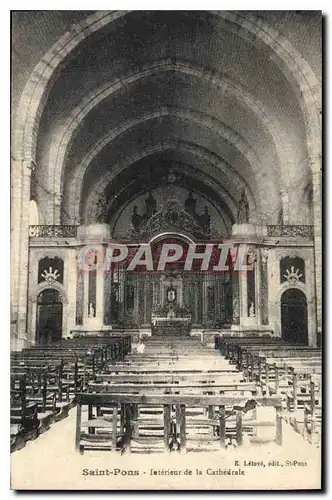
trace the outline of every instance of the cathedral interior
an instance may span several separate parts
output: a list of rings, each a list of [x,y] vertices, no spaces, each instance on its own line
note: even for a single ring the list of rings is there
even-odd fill
[[[11,288],[11,346],[13,356],[30,349],[75,339],[126,338],[134,345],[163,338],[176,339],[211,347],[217,338],[259,336],[313,350],[321,347],[322,329],[321,272],[322,210],[321,148],[322,14],[315,11],[17,11],[12,14]],[[208,245],[229,244],[228,271],[216,274],[197,265],[185,270],[183,258],[166,267],[143,273],[119,261],[106,270],[100,254],[111,244],[123,244],[132,254],[143,244],[151,246],[154,263],[165,245],[179,245],[186,256],[194,244],[203,251]],[[81,270],[79,256],[84,249],[90,249],[91,269]],[[234,258],[242,247],[248,270],[237,272]]]
[[[282,311],[294,307],[305,312],[306,343],[316,345],[321,334],[321,186],[320,149],[321,13],[304,11],[259,13],[192,11],[136,11],[128,12],[43,11],[13,13],[13,79],[12,83],[13,125],[12,170],[12,336],[14,348],[39,342],[46,321],[54,338],[68,335],[75,330],[131,329],[133,334],[151,335],[151,318],[156,308],[166,306],[164,290],[168,275],[148,277],[99,275],[88,282],[76,269],[77,252],[86,244],[114,241],[135,244],[172,238],[181,244],[231,241],[247,245],[254,261],[253,276],[210,278],[201,273],[173,274],[173,280],[181,290],[176,297],[178,308],[188,308],[193,332],[202,334],[221,327],[271,331],[278,336],[282,336]],[[88,322],[92,306],[95,322]],[[196,296],[195,308],[190,296]]]

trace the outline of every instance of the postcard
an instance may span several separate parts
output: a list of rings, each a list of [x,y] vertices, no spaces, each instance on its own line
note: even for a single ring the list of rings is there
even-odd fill
[[[11,357],[10,396],[11,488],[15,490],[321,490],[322,388],[322,11],[273,11],[141,10],[125,11],[37,10],[11,12],[12,100],[11,231]]]

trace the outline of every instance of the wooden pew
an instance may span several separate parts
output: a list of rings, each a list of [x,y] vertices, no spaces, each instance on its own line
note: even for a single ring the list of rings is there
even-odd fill
[[[288,355],[289,357],[292,356],[296,357],[300,353],[305,356],[308,352],[310,356],[312,352],[316,354],[320,352],[318,349],[304,346],[294,345],[276,345],[256,345],[252,346],[238,347],[238,352],[237,365],[239,369],[250,369],[250,365],[254,369],[255,360],[258,361],[260,357],[266,356],[267,357],[279,356],[279,357]]]
[[[178,368],[171,369],[169,365],[165,366],[160,365],[148,366],[150,365],[136,366],[120,366],[114,365],[107,370],[108,373],[119,374],[129,374],[134,373],[141,374],[150,373],[156,374],[166,372],[170,375],[175,373],[192,374],[198,374],[202,372],[202,370],[198,368],[196,369],[185,369],[185,367],[177,369]],[[214,373],[218,374],[221,370],[220,368],[207,368],[203,373]],[[231,366],[229,367],[224,367],[222,370],[226,373],[230,373],[239,372]]]
[[[11,382],[10,401],[11,405],[10,422],[11,452],[21,449],[29,439],[35,439],[38,435],[39,420],[38,419],[37,404],[35,403],[27,402],[26,395],[26,390],[25,386],[26,382],[26,378],[25,374],[16,374],[11,376]]]
[[[207,373],[200,372],[196,373],[176,372],[171,373],[168,371],[164,372],[146,373],[142,374],[132,373],[106,374],[96,374],[96,383],[123,384],[137,384],[141,383],[148,384],[164,384],[171,383],[176,384],[184,382],[187,382],[189,376],[192,383],[202,383],[213,384],[222,377],[226,380],[233,382],[237,382],[244,381],[243,373],[233,370],[234,371]]]
[[[267,358],[265,362],[266,369],[265,372],[265,386],[266,390],[269,395],[276,394],[284,394],[290,385],[296,384],[297,378],[302,371],[304,374],[306,369],[310,369],[313,374],[317,369],[321,370],[321,357],[313,356],[314,357],[296,358],[291,358],[287,357],[279,358],[277,362],[275,358]],[[294,379],[293,372],[298,369],[299,371],[297,375]],[[261,381],[261,388],[263,384],[263,381]]]
[[[70,401],[63,401],[62,394],[61,395],[62,388],[59,384],[58,378],[54,379],[49,373],[46,368],[30,367],[21,373],[17,372],[11,372],[12,380],[15,386],[15,377],[19,377],[24,376],[25,384],[25,398],[27,402],[37,403],[38,417],[40,421],[39,432],[47,430],[52,422],[60,420],[68,416],[70,405]]]
[[[156,394],[160,393],[169,394],[191,394],[202,395],[210,393],[210,395],[224,394],[226,392],[238,392],[242,395],[245,391],[249,395],[253,395],[257,392],[257,387],[255,383],[251,383],[238,381],[239,382],[220,379],[212,384],[207,383],[207,381],[203,381],[200,383],[192,383],[192,379],[188,377],[189,380],[181,382],[177,380],[176,383],[148,384],[143,379],[143,383],[137,384],[123,384],[118,382],[117,384],[99,383],[88,383],[87,392],[92,393],[97,392],[95,393],[103,392],[116,394],[125,392],[129,394]]]
[[[297,411],[299,406],[301,403],[301,398],[306,395],[310,393],[311,376],[314,375],[318,377],[319,383],[321,380],[322,369],[321,365],[316,365],[312,366],[302,365],[303,366],[287,367],[291,373],[292,382],[286,393],[286,407],[289,412]]]
[[[283,341],[279,338],[272,338],[268,336],[256,337],[235,337],[227,339],[222,340],[220,346],[220,353],[225,356],[232,361],[238,363],[239,361],[239,348],[248,345],[248,346],[261,345],[281,345]]]
[[[277,348],[276,347],[256,346],[251,348],[247,347],[246,350],[246,358],[240,363],[243,370],[245,370],[249,377],[253,380],[261,381],[261,378],[265,372],[265,360],[268,358],[283,358],[281,357],[295,358],[304,357],[302,358],[317,356],[315,355],[320,355],[320,351],[315,348],[295,346],[291,346],[287,347],[285,346]]]
[[[310,374],[310,394],[309,401],[305,402],[304,407],[304,435],[312,444],[319,443],[319,439],[321,427],[322,407],[322,380],[320,375],[314,374]]]
[[[78,360],[88,356],[92,356],[93,363],[98,369],[102,369],[105,362],[113,362],[123,360],[125,355],[130,352],[131,346],[131,339],[129,335],[124,337],[86,337],[70,340],[62,340],[58,342],[49,344],[45,346],[34,346],[28,349],[25,349],[19,353],[12,354],[16,356],[40,359],[46,359],[52,357],[68,359],[75,355]]]
[[[320,356],[316,350],[311,350],[309,349],[305,351],[297,351],[289,350],[285,351],[258,353],[257,356],[258,371],[253,370],[254,376],[262,388],[266,387],[266,380],[270,377],[269,370],[272,362],[284,361],[285,364],[291,366],[295,363],[304,362],[312,362],[316,363],[319,362]],[[269,360],[269,365],[267,365],[267,360]]]
[[[131,336],[106,339],[80,339],[72,341],[63,341],[45,346],[37,346],[18,352],[11,352],[11,449],[15,450],[24,446],[26,440],[34,438],[49,427],[52,421],[56,421],[67,415],[69,409],[74,403],[75,393],[84,389],[84,385],[94,378],[97,371],[101,371],[108,363],[113,363],[124,360],[125,353],[129,353],[131,349]]]
[[[235,416],[235,426],[232,432],[236,437],[237,445],[241,445],[243,441],[243,428],[254,427],[262,425],[273,425],[276,429],[274,439],[277,444],[282,444],[281,398],[255,398],[256,403],[263,406],[270,406],[275,408],[275,422],[246,421],[243,417],[243,411],[234,408],[241,408],[248,400],[246,396],[207,396],[163,395],[129,394],[125,393],[113,394],[103,392],[94,394],[84,393],[77,393],[77,413],[75,447],[81,453],[88,449],[111,450],[123,450],[126,446],[128,450],[135,442],[143,442],[144,447],[150,441],[138,435],[137,420],[140,406],[163,406],[163,440],[165,449],[169,451],[174,439],[179,451],[190,449],[188,437],[189,413],[191,409],[196,408],[206,407],[210,416],[207,423],[213,428],[218,427],[219,435],[210,438],[219,442],[221,447],[225,447],[227,435],[230,431],[227,429],[226,414],[229,407],[231,414]],[[82,423],[82,406],[88,406],[88,420]],[[111,408],[111,415],[100,415],[98,408],[107,407]],[[213,413],[213,408],[219,407],[218,415]],[[201,425],[200,419],[196,420],[196,425]],[[171,416],[174,408],[175,420]],[[191,426],[195,421],[195,417],[191,421]],[[118,417],[120,411],[120,424]]]
[[[53,384],[55,383],[59,385],[60,401],[68,399],[72,401],[76,392],[83,389],[83,384],[84,364],[76,361],[68,360],[55,360],[54,358],[44,359],[38,359],[25,357],[24,359],[16,358],[18,359],[11,359],[11,371],[14,373],[23,371],[27,373],[38,368],[46,368],[49,379],[53,378]]]

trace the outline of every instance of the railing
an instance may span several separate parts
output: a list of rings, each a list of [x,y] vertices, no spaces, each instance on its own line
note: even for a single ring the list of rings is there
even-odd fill
[[[77,225],[29,225],[29,238],[38,237],[52,238],[65,237],[77,237]],[[298,236],[312,239],[314,234],[313,225],[267,225],[267,235],[271,237],[296,237]]]
[[[29,225],[29,237],[32,238],[36,237],[53,238],[57,238],[66,237],[64,238],[73,237],[77,237],[77,227],[79,226],[73,225]]]
[[[280,237],[284,236],[289,237],[295,237],[297,236],[309,238],[313,238],[313,225],[267,225],[267,235],[271,237]]]

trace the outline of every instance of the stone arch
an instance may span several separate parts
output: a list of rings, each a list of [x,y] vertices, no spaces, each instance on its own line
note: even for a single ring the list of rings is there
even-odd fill
[[[43,282],[44,283],[37,284],[31,289],[29,299],[32,303],[35,303],[40,293],[47,289],[52,289],[56,290],[59,294],[64,305],[68,305],[68,299],[64,286],[57,282],[50,284]]]
[[[20,100],[15,127],[14,148],[14,158],[19,159],[34,159],[40,118],[50,90],[67,56],[82,42],[90,35],[108,24],[127,15],[130,11],[96,12],[75,25],[59,39],[36,66],[27,83]],[[279,68],[287,77],[291,76],[300,89],[299,101],[306,117],[309,139],[309,153],[315,163],[320,155],[320,150],[316,143],[320,141],[321,129],[320,114],[320,86],[309,64],[304,60],[287,39],[264,21],[251,14],[251,19],[245,18],[239,12],[229,12],[209,11],[214,15],[226,20],[243,29],[235,31],[239,35],[249,33],[265,44],[271,51],[271,56],[275,57]]]
[[[282,147],[281,148],[282,141],[276,120],[271,120],[268,113],[252,99],[240,85],[221,75],[216,76],[216,74],[201,67],[181,61],[173,62],[167,60],[158,62],[153,65],[149,64],[139,72],[130,75],[114,82],[105,84],[100,88],[94,91],[79,104],[71,113],[65,124],[62,128],[62,132],[57,141],[53,143],[49,152],[49,164],[54,166],[49,174],[50,179],[54,181],[52,188],[55,193],[60,193],[62,188],[63,170],[67,151],[76,129],[87,114],[97,105],[112,94],[150,75],[163,72],[174,71],[194,76],[205,81],[211,85],[211,83],[218,86],[225,91],[234,94],[251,110],[261,123],[263,123],[270,135],[280,161],[280,165],[287,164],[287,156]],[[119,126],[119,132],[126,129],[126,124]],[[201,117],[200,122],[204,121]]]
[[[154,236],[148,241],[149,245],[152,245],[161,241],[166,237],[173,237],[181,239],[188,244],[192,244],[196,243],[192,240],[192,238],[186,235],[181,233],[171,232],[165,232]]]
[[[276,300],[279,305],[281,298],[281,297],[286,290],[293,288],[299,289],[301,292],[305,294],[307,300],[308,302],[307,291],[307,287],[305,283],[297,282],[296,284],[292,284],[288,282],[283,283],[279,285],[279,290],[276,295]]]
[[[28,201],[27,196],[28,189],[22,189],[23,179],[31,163],[35,158],[36,142],[38,135],[39,121],[50,90],[67,56],[83,41],[92,33],[109,23],[126,15],[124,11],[116,12],[97,12],[75,26],[63,36],[59,40],[38,64],[32,73],[22,94],[17,113],[13,143],[13,155],[15,167],[19,174],[15,179],[15,185],[22,194],[21,206],[15,208],[20,220],[25,205]],[[246,19],[238,12],[226,13],[219,12],[215,15],[226,17],[233,23],[257,37],[271,49],[271,57],[275,57],[283,71],[290,75],[299,89],[298,96],[304,114],[308,136],[307,145],[309,154],[308,161],[313,177],[315,204],[314,218],[315,224],[315,255],[317,270],[316,292],[319,303],[318,311],[320,318],[321,308],[320,270],[321,250],[321,231],[320,227],[321,219],[320,200],[321,192],[321,154],[320,87],[314,74],[309,65],[294,48],[289,41],[265,22],[251,15],[251,20]],[[21,284],[19,288],[24,291],[27,276],[25,256],[27,252],[25,246],[15,245],[15,251],[20,256],[15,264],[15,277],[20,276]],[[28,230],[27,224],[23,222],[17,227],[15,241],[27,238]],[[22,311],[25,307],[21,291],[19,301]],[[15,281],[15,290],[17,285]]]
[[[221,122],[215,119],[193,111],[168,108],[163,108],[157,111],[149,112],[134,120],[129,120],[122,125],[114,128],[103,136],[84,158],[78,167],[77,172],[70,184],[67,197],[70,200],[77,200],[80,198],[82,182],[86,171],[89,165],[101,150],[112,140],[119,135],[132,128],[137,124],[153,119],[160,116],[173,116],[191,120],[196,123],[205,128],[221,135],[224,139],[232,144],[245,158],[249,164],[259,167],[260,161],[255,153],[241,136]],[[69,208],[69,217],[73,220],[78,217],[77,211],[73,213]]]
[[[171,149],[178,149],[188,151],[192,151],[200,157],[207,159],[213,168],[215,169],[216,177],[218,176],[218,168],[223,171],[225,171],[225,162],[215,155],[201,147],[192,144],[188,144],[183,141],[169,141],[146,149],[130,157],[124,162],[116,164],[111,171],[108,172],[95,184],[93,189],[89,195],[86,203],[85,214],[89,213],[98,201],[97,199],[101,192],[103,192],[107,185],[123,170],[127,168],[133,163],[143,158],[147,157],[156,152],[165,151]],[[235,172],[228,164],[226,170],[228,174],[231,173],[235,176],[236,181],[235,185],[238,184],[246,188],[248,195],[251,214],[252,212],[254,220],[257,216],[257,202],[250,187],[238,172]]]

